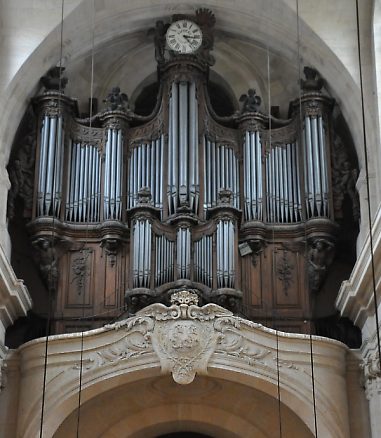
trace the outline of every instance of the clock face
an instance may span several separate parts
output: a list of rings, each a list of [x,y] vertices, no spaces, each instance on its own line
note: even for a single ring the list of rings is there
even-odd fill
[[[194,53],[201,46],[202,40],[202,34],[201,30],[199,26],[193,22],[188,20],[180,20],[171,24],[171,25],[168,29],[166,36],[167,43],[169,48],[174,51],[179,53],[186,54]]]

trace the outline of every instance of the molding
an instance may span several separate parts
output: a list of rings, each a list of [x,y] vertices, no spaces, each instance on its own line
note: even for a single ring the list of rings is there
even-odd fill
[[[64,414],[61,408],[75,399],[77,404],[78,374],[82,364],[79,360],[82,346],[83,401],[125,383],[162,374],[172,376],[175,382],[184,385],[191,383],[197,375],[221,376],[229,380],[253,386],[275,397],[278,379],[289,407],[297,413],[303,411],[313,412],[311,404],[311,370],[310,341],[313,347],[317,398],[320,414],[324,415],[326,427],[332,432],[326,436],[344,437],[348,428],[345,407],[341,402],[345,394],[345,365],[348,348],[340,342],[316,336],[287,333],[273,330],[235,316],[227,310],[215,304],[208,304],[202,307],[196,305],[196,297],[188,291],[182,291],[181,296],[174,293],[171,307],[157,303],[146,307],[132,317],[89,332],[50,336],[47,365],[49,378],[46,388],[46,396],[50,401],[46,416],[48,422],[56,422]],[[33,430],[39,425],[40,395],[27,391],[31,386],[40,384],[43,373],[46,338],[31,340],[19,348],[22,384],[20,396],[21,404],[18,422],[25,436],[33,436]],[[312,428],[313,416],[303,420]]]
[[[336,306],[339,310],[342,316],[349,318],[362,329],[369,317],[373,316],[375,311],[374,304],[372,277],[372,270],[370,248],[370,240],[368,235],[360,253],[349,280],[343,282],[339,291],[336,301]],[[376,285],[376,295],[379,306],[381,302],[381,206],[377,212],[372,226],[373,244],[373,255],[375,271]]]
[[[5,330],[10,325],[14,323],[16,319],[22,316],[25,316],[27,312],[32,306],[32,301],[28,291],[22,280],[17,279],[12,267],[7,259],[1,246],[0,247],[0,321],[4,326]],[[0,345],[4,340],[0,339]]]

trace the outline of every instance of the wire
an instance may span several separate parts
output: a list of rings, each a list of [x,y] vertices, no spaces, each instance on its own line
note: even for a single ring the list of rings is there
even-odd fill
[[[90,145],[90,140],[92,124],[93,108],[93,98],[94,76],[94,52],[95,30],[95,5],[93,0],[92,23],[92,41],[91,60],[90,85],[89,118],[88,145]],[[78,404],[77,415],[76,434],[77,438],[79,438],[80,422],[81,406],[82,390],[83,368],[84,335],[83,327],[81,327],[80,361],[79,374]],[[86,236],[84,244],[84,249],[88,243],[89,227],[89,223],[87,220],[86,227]],[[84,319],[85,307],[85,286],[83,289],[82,316]],[[89,256],[88,250],[85,255],[85,266],[87,266],[87,260]],[[85,275],[85,283],[87,277]]]
[[[310,323],[308,328],[309,332],[310,358],[311,373],[312,393],[314,423],[314,427],[315,437],[317,438],[318,436],[316,401],[315,380],[314,371],[314,358],[313,354],[312,333],[311,335],[312,326],[311,324],[313,311],[311,301],[311,292],[308,287],[308,293],[310,304]],[[300,147],[302,144],[302,129],[303,125],[302,112],[302,94],[301,71],[300,36],[300,25],[299,4],[299,0],[296,0],[297,29],[297,57],[299,88],[299,121],[300,125],[299,132],[299,141]],[[308,250],[306,228],[305,229],[305,270],[308,271],[308,256],[307,258]],[[305,212],[304,220],[307,221],[307,212]]]
[[[46,326],[45,348],[44,355],[44,369],[43,378],[42,399],[41,406],[40,429],[39,437],[42,438],[43,434],[43,428],[46,392],[47,371],[48,353],[48,348],[51,322],[52,300],[53,264],[55,263],[54,256],[54,251],[51,251],[51,262],[48,274],[48,312]],[[62,86],[62,69],[63,47],[63,30],[64,8],[64,0],[61,0],[61,12],[60,35],[60,44],[59,67],[59,78],[58,101],[58,107],[62,104],[61,100]],[[52,227],[53,229],[52,238],[48,245],[53,246],[55,233],[55,213],[54,209],[56,192],[54,189],[52,203],[53,207],[52,214]],[[53,180],[55,180],[55,171],[56,165],[53,168]],[[57,148],[57,131],[55,137],[55,145]]]
[[[369,228],[369,237],[370,249],[371,263],[372,283],[373,297],[375,312],[376,333],[377,341],[377,346],[379,363],[381,364],[381,353],[380,330],[378,311],[378,303],[376,289],[375,267],[374,258],[373,233],[372,226],[371,203],[370,193],[369,172],[368,159],[367,140],[365,118],[364,92],[363,89],[363,80],[361,56],[361,51],[360,30],[359,15],[358,0],[356,0],[356,14],[357,34],[358,56],[361,100],[362,120],[363,138],[363,149],[365,166],[367,201],[367,212]]]

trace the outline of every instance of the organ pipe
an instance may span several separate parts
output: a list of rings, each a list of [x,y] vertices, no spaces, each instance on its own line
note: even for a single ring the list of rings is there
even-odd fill
[[[190,279],[190,271],[191,249],[191,233],[189,228],[180,227],[177,232],[177,279]]]
[[[272,146],[266,156],[266,169],[267,213],[267,221],[278,223],[297,222],[301,220],[301,215],[299,169],[299,162],[297,152],[297,143],[286,143],[288,144]]]
[[[217,284],[217,288],[234,288],[235,280],[235,259],[234,255],[235,241],[235,233],[233,221],[229,219],[219,220],[217,224],[216,237],[216,242],[217,250],[216,254]]]
[[[104,185],[104,207],[103,211],[104,219],[110,219],[121,220],[122,202],[122,176],[121,167],[123,160],[123,135],[121,129],[111,128],[107,128],[107,139],[105,149]]]
[[[100,193],[100,153],[96,146],[70,141],[69,147],[68,166],[68,188],[66,198],[66,220],[73,222],[97,222],[100,220],[99,215]]]
[[[41,127],[40,144],[39,173],[37,193],[37,216],[59,216],[61,207],[62,193],[63,158],[64,148],[64,140],[63,119],[63,115],[45,115],[42,121]]]
[[[238,161],[232,148],[225,145],[219,145],[205,138],[204,141],[204,183],[205,190],[204,197],[204,208],[206,209],[218,206],[219,192],[223,189],[227,189],[231,191],[233,196],[233,206],[239,210],[239,172]]]
[[[138,194],[141,189],[145,188],[149,188],[152,198],[153,206],[162,210],[162,202],[163,198],[162,193],[163,163],[163,135],[158,139],[153,140],[149,143],[145,143],[137,145],[131,150],[131,154],[129,162],[129,184],[128,209],[136,207],[138,203]]]
[[[262,213],[263,209],[262,204],[263,200],[262,179],[262,149],[261,140],[259,132],[246,131],[245,135],[244,146],[244,186],[245,218],[248,220],[262,220],[263,215]]]
[[[198,156],[198,106],[196,92],[196,87],[194,82],[181,81],[179,82],[173,82],[171,88],[171,95],[169,105],[168,165],[168,188],[167,192],[168,200],[168,211],[170,215],[176,213],[178,206],[186,206],[190,208],[192,212],[197,213],[198,209],[199,189]]]
[[[133,288],[149,288],[151,281],[151,273],[152,233],[150,220],[145,219],[136,219],[133,224],[133,261],[132,265],[133,279]]]
[[[327,154],[325,140],[325,136],[323,120],[321,115],[315,116],[306,115],[304,119],[304,155],[306,206],[307,218],[322,216],[328,216],[328,189]]]

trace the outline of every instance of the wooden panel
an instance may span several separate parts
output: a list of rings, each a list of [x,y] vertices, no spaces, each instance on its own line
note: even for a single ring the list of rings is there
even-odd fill
[[[79,251],[69,251],[69,273],[67,277],[66,296],[66,307],[90,306],[92,303],[92,297],[91,292],[93,288],[93,282],[94,270],[93,268],[94,252],[92,248],[86,248]]]
[[[298,254],[283,249],[275,248],[273,252],[273,256],[274,272],[273,276],[274,302],[276,308],[301,308],[300,295],[300,286],[299,281],[300,281],[298,261]]]
[[[103,260],[104,268],[104,294],[103,299],[104,307],[117,307],[117,298],[119,291],[119,257],[113,254],[104,254]]]

